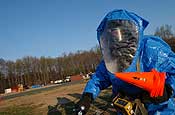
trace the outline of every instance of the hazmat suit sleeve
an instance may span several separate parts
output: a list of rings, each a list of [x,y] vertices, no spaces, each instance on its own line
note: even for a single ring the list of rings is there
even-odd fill
[[[97,68],[95,73],[93,74],[91,79],[90,79],[86,85],[85,89],[84,90],[84,94],[85,92],[92,93],[93,95],[93,99],[94,99],[99,95],[100,91],[106,88],[111,85],[111,82],[109,77],[108,74],[107,70],[105,66],[104,61],[101,61]]]
[[[148,57],[144,59],[146,61],[144,62],[147,66],[146,67],[150,69],[153,68],[154,68],[161,72],[166,72],[166,83],[170,85],[172,88],[173,89],[172,96],[175,97],[175,54],[171,49],[168,44],[167,45],[161,38],[153,36],[145,36],[148,38],[145,43],[145,47],[144,49],[146,53],[143,54],[143,57]]]

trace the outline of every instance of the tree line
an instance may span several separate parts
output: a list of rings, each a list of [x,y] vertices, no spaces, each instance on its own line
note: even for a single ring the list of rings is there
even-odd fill
[[[163,25],[159,27],[157,27],[155,33],[153,34],[160,37],[167,43],[168,43],[172,50],[173,51],[175,52],[175,32],[173,30],[172,26],[167,24]]]
[[[45,57],[41,57],[39,58],[28,56],[21,59],[17,59],[15,62],[11,61],[7,61],[3,59],[0,59],[0,93],[4,92],[4,89],[16,86],[19,84],[22,84],[26,86],[29,86],[37,84],[45,84],[43,85],[49,84],[51,80],[52,81],[61,79],[65,79],[66,76],[69,76],[79,74],[85,74],[90,72],[94,72],[96,67],[100,61],[101,57],[100,48],[97,46],[88,51],[78,51],[75,53],[64,54],[63,56],[55,58]]]
[[[53,81],[61,79],[65,79],[66,76],[69,76],[79,74],[85,74],[90,72],[94,72],[97,66],[101,59],[101,55],[100,50],[98,46],[97,46],[88,51],[78,51],[75,53],[64,54],[63,56],[55,58],[45,57],[35,58],[37,57],[28,56],[21,59],[17,59],[14,63],[14,61],[7,61],[1,58],[0,61],[0,93],[4,92],[4,89],[8,88],[13,87],[19,84],[23,84],[25,86],[29,86],[37,84],[42,84],[46,85],[50,83],[50,81]],[[175,36],[172,29],[172,26],[168,25],[164,25],[162,26],[157,28],[154,34],[154,35],[159,36],[165,40],[171,47],[174,52],[175,52]]]

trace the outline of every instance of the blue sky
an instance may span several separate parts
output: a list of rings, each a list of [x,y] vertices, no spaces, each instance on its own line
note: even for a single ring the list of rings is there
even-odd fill
[[[172,25],[174,30],[175,22],[175,6],[174,8],[175,2],[174,0],[134,0],[69,0],[0,0],[0,58],[7,60],[12,60],[21,59],[22,57],[29,56],[39,57],[43,56],[48,57],[56,57],[60,56],[64,53],[76,52],[78,50],[88,50],[98,44],[96,37],[96,29],[103,18],[108,12],[113,10],[122,8],[134,12],[149,21],[150,23],[148,27],[145,31],[145,34],[150,34],[154,33],[155,29],[163,24],[167,24]]]

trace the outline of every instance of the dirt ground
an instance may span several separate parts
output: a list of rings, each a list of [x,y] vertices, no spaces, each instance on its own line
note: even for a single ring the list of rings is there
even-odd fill
[[[18,97],[12,99],[4,100],[0,101],[0,115],[47,115],[49,109],[50,111],[55,110],[52,108],[56,108],[60,113],[61,114],[69,115],[73,114],[73,112],[74,104],[78,101],[85,86],[86,82],[82,82],[75,84],[67,85],[53,89],[48,91],[44,91],[37,94],[29,95]],[[112,109],[110,110],[109,105],[110,107],[110,102],[109,104],[111,93],[110,95],[111,89],[106,89],[108,90],[104,90],[96,100],[91,107],[90,111],[88,113],[92,115],[93,114],[109,113],[107,111],[107,110],[112,111],[114,111]]]

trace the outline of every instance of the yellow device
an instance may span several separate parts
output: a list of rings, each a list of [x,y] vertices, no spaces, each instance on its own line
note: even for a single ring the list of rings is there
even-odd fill
[[[135,112],[131,109],[133,109],[133,107],[132,103],[124,99],[118,98],[117,98],[113,100],[113,103],[115,107],[119,109],[127,115],[131,115]]]

